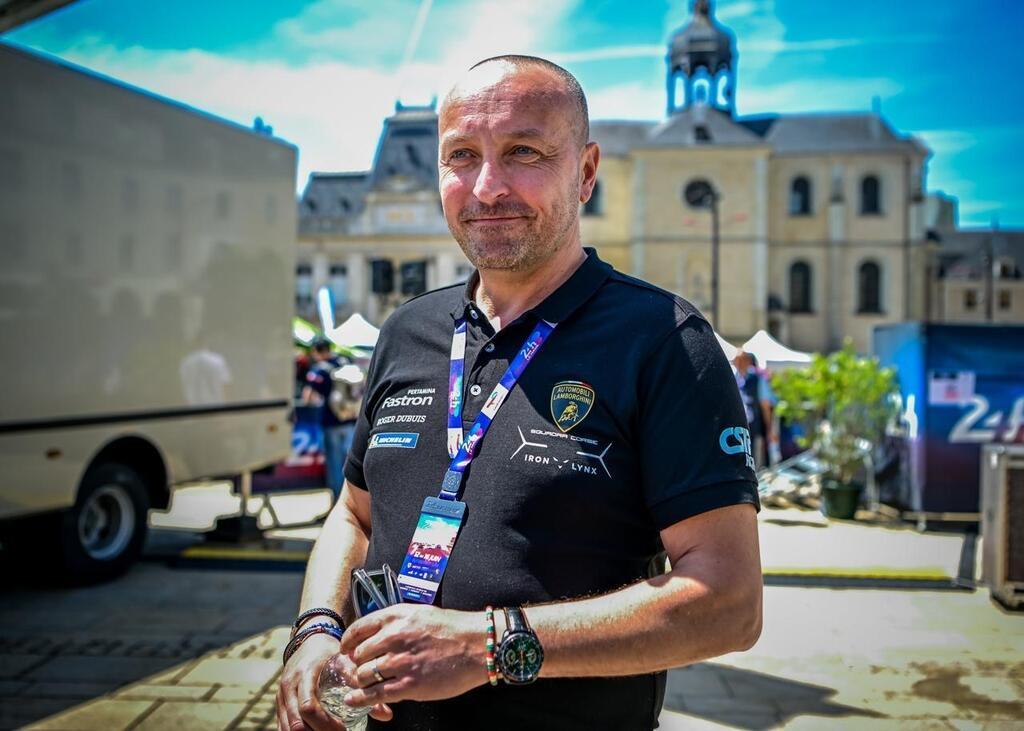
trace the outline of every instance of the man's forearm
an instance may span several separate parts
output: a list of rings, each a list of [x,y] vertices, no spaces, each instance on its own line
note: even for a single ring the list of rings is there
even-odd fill
[[[635,584],[611,594],[580,600],[527,608],[527,616],[546,650],[541,677],[615,676],[646,673],[688,664],[751,647],[760,633],[761,611],[760,576],[756,586],[750,581],[738,583],[744,590],[712,586],[687,574],[685,566],[679,566],[671,573]]]
[[[326,520],[308,561],[299,612],[315,607],[328,607],[340,612],[348,624],[354,619],[349,598],[349,581],[352,568],[362,566],[365,560],[369,535],[368,529],[361,525],[344,500],[340,500],[331,511]],[[345,489],[355,489],[346,485]]]

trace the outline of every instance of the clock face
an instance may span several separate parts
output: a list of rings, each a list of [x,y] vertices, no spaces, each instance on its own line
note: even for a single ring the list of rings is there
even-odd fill
[[[534,636],[526,633],[516,633],[501,644],[499,663],[503,674],[509,682],[529,682],[536,678],[543,660],[543,652],[540,644]]]

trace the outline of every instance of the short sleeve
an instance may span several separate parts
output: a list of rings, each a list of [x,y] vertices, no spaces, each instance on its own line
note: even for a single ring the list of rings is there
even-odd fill
[[[378,357],[383,349],[383,331],[382,336],[369,364],[365,391],[356,421],[352,440],[343,469],[346,480],[357,487],[366,490],[367,486],[363,471],[363,464],[368,444],[370,430],[375,401],[374,395],[379,391],[380,371],[378,364]]]
[[[642,481],[647,505],[659,530],[694,515],[731,504],[750,503],[760,510],[748,425],[738,388],[729,364],[709,324],[699,316],[690,315],[655,348],[640,372],[637,443],[641,461]]]

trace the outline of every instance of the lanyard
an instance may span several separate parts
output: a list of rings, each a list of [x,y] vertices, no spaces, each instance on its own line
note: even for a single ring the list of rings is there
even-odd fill
[[[470,429],[467,437],[463,439],[462,422],[464,373],[467,324],[465,318],[459,318],[454,325],[450,361],[448,435],[448,451],[451,462],[442,482],[439,498],[447,500],[457,500],[463,475],[475,455],[476,448],[488,430],[495,415],[522,374],[558,324],[540,320],[525,341],[490,395]]]

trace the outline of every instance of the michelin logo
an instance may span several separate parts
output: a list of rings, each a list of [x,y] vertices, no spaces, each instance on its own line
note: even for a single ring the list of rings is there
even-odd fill
[[[419,434],[415,433],[379,433],[373,435],[368,446],[369,449],[380,448],[406,448],[411,449],[417,446]]]
[[[749,432],[746,428],[738,427],[730,427],[722,431],[719,442],[720,447],[725,454],[745,454],[746,464],[751,470],[755,469],[755,463],[752,455],[751,440]]]

